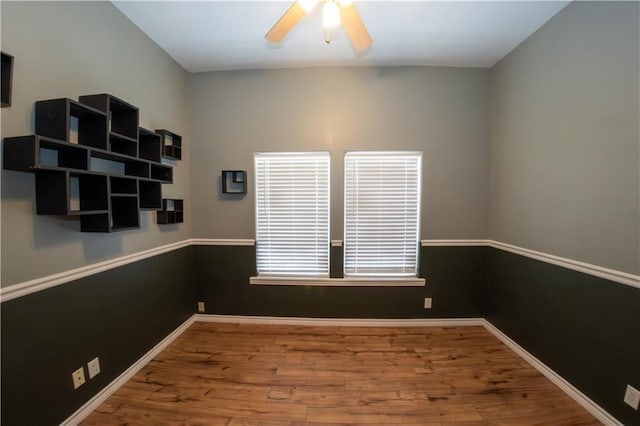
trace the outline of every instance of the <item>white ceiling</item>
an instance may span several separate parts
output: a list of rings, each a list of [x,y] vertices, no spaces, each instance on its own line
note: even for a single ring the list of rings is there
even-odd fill
[[[302,19],[279,46],[268,45],[263,36],[294,1],[130,1],[112,0],[116,7],[189,72],[267,68],[279,68],[317,66],[420,65],[467,67],[491,67],[565,6],[569,1],[356,1],[357,8],[374,42],[372,48],[364,55],[356,57],[342,29],[337,31],[331,44],[325,44],[321,21],[321,6]]]

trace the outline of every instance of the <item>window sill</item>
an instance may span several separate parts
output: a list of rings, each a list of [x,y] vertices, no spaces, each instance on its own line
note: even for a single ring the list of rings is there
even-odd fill
[[[323,286],[332,287],[336,286],[343,287],[423,287],[427,284],[425,278],[330,278],[311,278],[289,277],[250,277],[250,284],[259,285],[312,286]]]

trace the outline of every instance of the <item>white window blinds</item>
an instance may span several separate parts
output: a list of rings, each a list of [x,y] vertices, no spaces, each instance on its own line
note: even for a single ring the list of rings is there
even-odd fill
[[[329,153],[256,153],[255,157],[256,197],[256,235],[257,267],[259,275],[294,276],[329,276],[329,170],[330,158]]]
[[[417,273],[420,213],[420,200],[421,152],[350,152],[345,155],[345,183],[344,187],[345,219],[344,242],[344,276],[378,276],[415,277]]]

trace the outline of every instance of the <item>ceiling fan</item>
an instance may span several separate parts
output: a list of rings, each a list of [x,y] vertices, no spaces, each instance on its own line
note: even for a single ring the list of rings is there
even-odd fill
[[[368,50],[372,44],[372,40],[359,15],[352,0],[322,0],[323,4],[323,26],[325,29],[325,41],[330,44],[331,38],[331,31],[338,27],[341,23],[353,48],[357,54]],[[314,9],[319,0],[296,0],[274,25],[265,36],[266,40],[272,43],[278,43],[282,41],[289,32],[303,17]]]

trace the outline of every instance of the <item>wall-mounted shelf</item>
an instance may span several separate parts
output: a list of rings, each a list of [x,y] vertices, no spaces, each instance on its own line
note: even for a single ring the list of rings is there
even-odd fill
[[[102,175],[88,174],[80,172],[53,170],[47,170],[36,174],[36,213],[42,215],[77,215],[100,214],[108,213],[109,208],[108,199],[108,188],[107,177]]]
[[[161,138],[161,143],[163,156],[170,159],[177,160],[181,160],[182,144],[182,138],[181,136],[167,130],[160,129],[155,131]]]
[[[221,178],[222,193],[227,194],[247,194],[246,175],[246,171],[236,170],[223,170]]]
[[[182,199],[162,199],[162,209],[157,212],[157,224],[168,224],[183,223],[184,218],[183,201]]]
[[[154,162],[159,163],[161,162],[161,136],[149,130],[142,128],[138,128],[138,157]]]
[[[162,195],[162,185],[173,181],[173,167],[161,163],[161,135],[138,127],[138,108],[108,94],[81,96],[82,103],[64,98],[36,102],[36,135],[5,138],[3,144],[3,167],[8,170],[36,173],[36,214],[80,216],[81,232],[109,232],[140,228],[139,210],[159,210],[163,208]],[[173,209],[175,219],[179,215],[182,222],[182,200],[178,200],[180,209]]]
[[[126,102],[108,94],[98,94],[96,95],[87,95],[79,97],[79,102],[94,108],[105,113],[107,117],[108,143],[108,147],[110,151],[132,156],[138,156],[138,119],[139,113],[138,108]]]
[[[12,92],[13,68],[13,63],[14,59],[13,56],[3,52],[0,53],[1,59],[1,74],[0,72],[1,80],[0,96],[1,98],[1,107],[6,107],[11,106]]]
[[[35,134],[67,142],[107,150],[107,114],[91,107],[67,98],[61,98],[51,100],[37,101],[35,105]]]
[[[154,181],[150,181],[139,179],[138,182],[139,206],[141,210],[160,210],[162,207],[162,190],[161,183]]]

